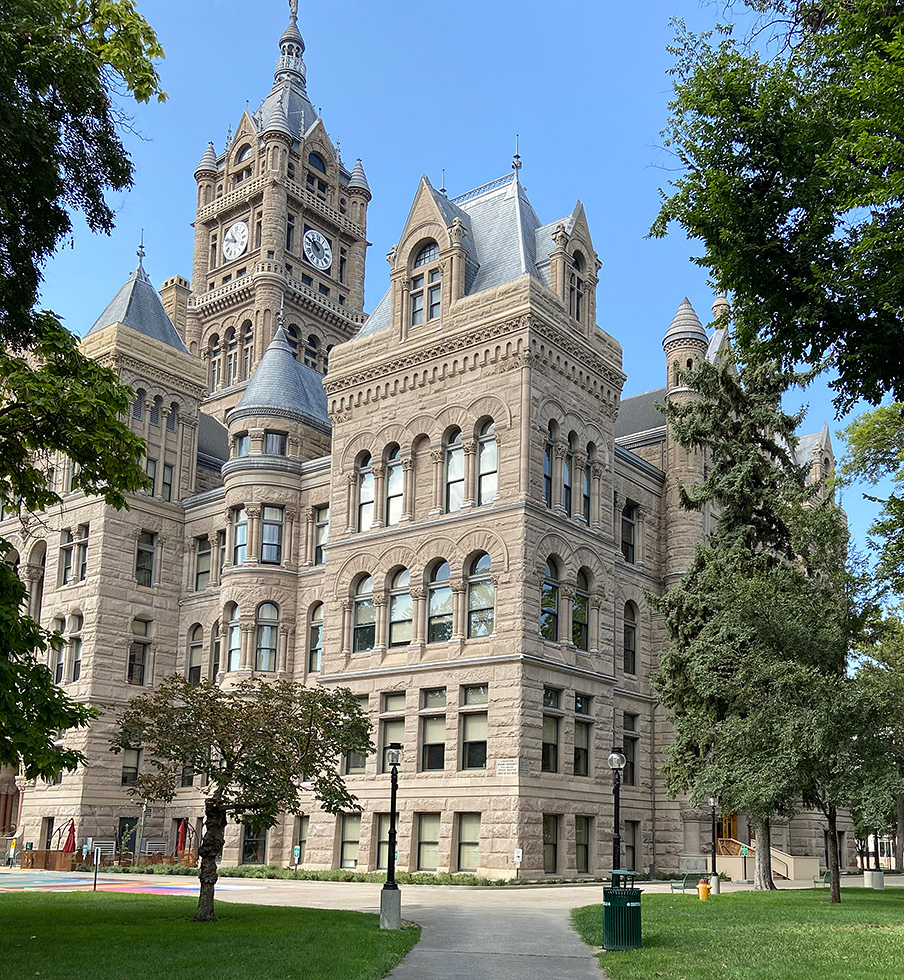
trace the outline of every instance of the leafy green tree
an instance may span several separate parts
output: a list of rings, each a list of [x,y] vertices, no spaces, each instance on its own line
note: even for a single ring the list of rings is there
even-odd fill
[[[0,501],[25,515],[48,508],[60,500],[45,478],[50,454],[64,451],[79,468],[73,485],[122,508],[126,494],[146,485],[140,464],[143,444],[121,419],[132,396],[113,372],[84,357],[55,314],[35,309],[42,267],[71,227],[71,212],[80,211],[94,231],[111,231],[114,216],[103,195],[130,186],[133,169],[118,134],[125,118],[116,100],[124,93],[141,102],[164,97],[153,61],[163,55],[154,33],[129,0],[8,0],[0,6],[0,222]],[[0,764],[21,765],[27,777],[52,776],[83,761],[80,753],[55,747],[57,731],[86,724],[92,712],[62,695],[37,657],[54,638],[25,614],[25,588],[10,564],[0,561]],[[0,540],[0,555],[9,551],[9,541]]]
[[[287,681],[247,680],[229,692],[208,681],[196,687],[180,676],[169,677],[155,690],[133,699],[122,712],[119,730],[112,744],[113,752],[141,745],[148,764],[129,791],[146,802],[173,800],[184,769],[204,776],[205,830],[200,846],[200,895],[195,921],[214,921],[214,890],[217,879],[217,862],[222,854],[227,819],[231,817],[259,830],[273,825],[281,812],[299,814],[301,784],[307,784],[328,813],[356,808],[356,800],[348,791],[339,772],[338,758],[348,752],[366,754],[373,751],[367,720],[356,697],[347,690],[308,689]]]
[[[834,841],[837,808],[846,791],[852,719],[864,724],[862,712],[849,711],[857,701],[845,672],[849,644],[864,626],[846,567],[847,534],[842,514],[820,487],[807,485],[805,468],[797,466],[790,451],[798,418],[781,410],[781,395],[797,376],[760,361],[746,367],[738,377],[731,364],[701,363],[684,381],[700,393],[699,399],[665,408],[669,426],[684,448],[705,451],[708,465],[702,485],[680,489],[683,505],[690,509],[716,508],[717,520],[711,536],[701,544],[679,587],[651,600],[663,615],[671,641],[654,682],[660,701],[669,711],[676,735],[667,762],[667,779],[673,791],[691,791],[693,801],[715,794],[726,808],[749,812],[757,835],[755,888],[771,888],[770,819],[793,814],[801,800],[824,811]],[[837,849],[831,859],[833,901],[840,900]]]
[[[711,271],[718,288],[732,292],[737,339],[744,351],[785,363],[833,364],[838,407],[845,410],[862,397],[876,405],[887,391],[904,400],[904,120],[897,108],[904,102],[904,5],[886,0],[799,0],[749,0],[744,6],[760,12],[772,28],[738,38],[726,27],[719,36],[690,34],[680,23],[675,45],[675,93],[664,138],[682,170],[665,194],[651,234],[662,237],[674,221],[703,246],[697,262]],[[772,50],[766,42],[777,34],[780,39]]]

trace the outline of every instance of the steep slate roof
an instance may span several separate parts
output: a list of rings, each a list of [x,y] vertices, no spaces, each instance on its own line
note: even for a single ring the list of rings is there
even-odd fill
[[[701,322],[688,298],[685,297],[679,307],[663,339],[663,346],[670,341],[677,339],[699,339],[709,346],[709,339]]]
[[[198,453],[223,461],[229,458],[228,430],[221,422],[212,416],[202,411],[199,415],[198,436]]]
[[[143,250],[139,251],[139,265],[86,334],[96,333],[113,324],[121,323],[153,339],[168,345],[183,353],[189,353],[166,312],[159,297],[142,265]]]
[[[528,273],[548,286],[548,276],[543,275],[537,263],[548,262],[548,254],[553,250],[552,231],[560,223],[573,226],[573,215],[549,225],[542,226],[515,172],[455,198],[450,199],[434,188],[425,177],[428,189],[446,225],[451,225],[456,217],[460,219],[467,232],[463,245],[466,250],[465,273],[465,295],[472,295],[512,281]],[[357,336],[367,336],[388,327],[390,320],[390,301],[387,292]]]
[[[658,404],[665,404],[667,389],[663,387],[623,399],[620,403],[615,429],[616,439],[665,427],[665,415],[654,406]]]
[[[321,374],[297,361],[281,325],[269,345],[237,406],[227,414],[227,425],[239,419],[251,416],[268,416],[293,418],[328,432],[331,426],[328,411],[328,405]]]

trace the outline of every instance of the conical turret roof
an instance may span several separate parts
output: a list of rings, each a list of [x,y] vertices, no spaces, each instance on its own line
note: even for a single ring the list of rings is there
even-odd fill
[[[292,135],[289,125],[284,101],[281,96],[276,103],[274,108],[266,125],[266,132],[276,132],[283,133],[289,136]]]
[[[207,147],[195,171],[196,175],[203,172],[211,172],[216,173],[218,169],[216,155],[213,142],[209,142]]]
[[[362,163],[361,158],[358,158],[356,163],[352,171],[349,182],[349,188],[357,188],[365,190],[370,194],[370,189]]]
[[[330,430],[328,405],[321,374],[297,361],[281,324],[268,347],[236,408],[228,413],[227,422],[230,426],[239,419],[254,416],[293,418],[326,431]]]
[[[159,297],[143,267],[142,260],[145,251],[140,247],[138,266],[90,329],[86,335],[94,334],[114,324],[120,323],[184,353],[189,353],[166,312]]]
[[[663,346],[677,340],[694,340],[702,342],[704,345],[708,344],[708,338],[700,320],[688,298],[685,297],[679,307],[663,339]]]

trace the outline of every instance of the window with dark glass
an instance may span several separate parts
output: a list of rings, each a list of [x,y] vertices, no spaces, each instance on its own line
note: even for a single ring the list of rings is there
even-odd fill
[[[544,714],[542,724],[541,770],[545,772],[558,773],[559,717]]]
[[[277,667],[277,660],[279,625],[279,608],[273,603],[265,602],[258,607],[256,621],[255,670],[265,672],[275,672]]]
[[[555,874],[558,870],[558,851],[559,819],[558,815],[544,814],[542,820],[544,873]]]
[[[312,673],[321,671],[322,657],[323,625],[323,603],[317,603],[311,611],[309,625],[308,668]]]
[[[637,627],[636,612],[632,603],[627,603],[624,608],[623,633],[623,666],[626,673],[633,674],[637,673],[636,641]]]
[[[156,495],[157,460],[153,458],[146,458],[146,475],[150,484],[146,487],[145,491],[148,495],[152,496]]]
[[[470,712],[461,715],[462,769],[466,770],[477,769],[485,769],[487,760],[487,744],[488,724],[486,712]]]
[[[638,870],[637,860],[640,837],[640,821],[625,821],[624,832],[624,843],[625,869],[634,871]]]
[[[403,568],[396,572],[391,581],[389,600],[389,647],[395,647],[404,646],[410,644],[412,638],[413,610],[412,600],[410,592],[410,578],[408,570]]]
[[[346,813],[341,815],[340,868],[352,869],[357,867],[359,855],[360,843],[361,813]]]
[[[54,681],[57,684],[62,684],[65,676],[66,648],[65,642],[62,638],[54,641],[52,648],[52,658]],[[65,628],[65,621],[61,619],[56,619],[53,623],[53,631],[61,633]]]
[[[366,765],[366,755],[352,751],[346,754],[345,761],[345,770],[346,774],[364,774]],[[364,695],[357,698],[363,714],[366,719],[368,712],[368,696]]]
[[[245,507],[238,507],[233,509],[233,552],[232,563],[236,566],[244,564],[247,556],[248,524],[248,516]]]
[[[267,431],[265,435],[264,450],[265,454],[283,456],[287,455],[287,434],[279,432]]]
[[[121,777],[121,786],[131,786],[137,779],[139,774],[140,766],[141,748],[129,748],[123,750],[123,761]]]
[[[491,576],[491,559],[487,553],[479,553],[470,563],[467,585],[468,627],[468,639],[492,635],[494,627],[494,586]]]
[[[589,525],[591,520],[591,485],[592,473],[591,468],[592,464],[588,455],[588,460],[581,470],[582,516],[585,522]]]
[[[240,617],[240,608],[236,605],[232,605],[227,630],[227,655],[226,668],[227,672],[239,671],[241,664],[241,640]]]
[[[590,739],[591,728],[590,723],[576,720],[574,734],[574,776],[590,776],[589,765]]]
[[[623,784],[630,786],[636,785],[637,746],[638,740],[637,727],[638,715],[625,712],[623,717],[624,745],[623,749],[626,759],[626,763],[623,773]]]
[[[576,869],[579,874],[589,874],[590,866],[589,856],[591,835],[591,817],[579,815],[575,817],[576,864]]]
[[[557,566],[551,557],[545,564],[545,578],[541,588],[540,633],[542,637],[553,642],[558,640],[559,583]]]
[[[569,447],[569,451],[565,454],[563,469],[563,506],[566,514],[571,516],[572,512],[573,494],[573,487],[572,483],[573,479],[574,459],[573,453]]]
[[[262,865],[266,863],[266,851],[267,833],[265,829],[257,830],[245,825],[243,829],[242,842],[242,854],[241,863],[245,865]]]
[[[621,550],[625,560],[631,563],[635,563],[636,506],[629,503],[623,507],[621,522]]]
[[[367,454],[359,461],[357,476],[357,528],[359,532],[369,530],[373,525],[375,514],[374,504],[375,498],[375,484],[371,464],[371,456]]]
[[[381,733],[380,743],[381,757],[381,772],[388,773],[391,769],[387,752],[389,746],[396,743],[404,746],[406,696],[404,691],[385,693],[382,698],[382,713],[380,725]],[[404,755],[398,767],[401,771]]]
[[[447,562],[442,561],[435,564],[430,574],[428,589],[428,606],[427,643],[443,642],[451,639],[453,622],[453,595],[450,583],[450,568]]]
[[[128,657],[127,676],[128,683],[135,685],[145,685],[147,668],[149,663],[150,641],[150,622],[136,618],[132,622],[132,640],[129,647]]]
[[[218,620],[213,625],[211,632],[211,658],[210,675],[211,679],[215,680],[220,669],[220,656],[221,644],[220,625]]]
[[[355,593],[353,615],[353,652],[363,652],[372,650],[375,644],[375,607],[373,593],[373,580],[371,576],[366,576],[359,581]]]
[[[446,688],[425,689],[421,694],[421,767],[423,771],[442,771],[445,763],[445,743],[446,721],[445,715],[446,697]]]
[[[196,542],[196,548],[195,591],[200,591],[206,589],[210,583],[211,571],[211,544],[210,539],[206,536],[195,538]]]
[[[142,531],[138,539],[136,557],[136,581],[139,586],[151,587],[154,583],[154,572],[156,545],[156,533]]]
[[[547,507],[551,508],[553,504],[553,483],[554,461],[554,450],[553,435],[551,427],[544,449],[544,468],[543,472],[544,482],[544,501]]]
[[[575,594],[572,607],[572,643],[580,650],[587,651],[589,647],[589,583],[585,571],[579,571],[577,578]]]
[[[200,684],[202,677],[201,673],[202,667],[203,645],[203,628],[199,625],[194,627],[190,634],[189,641],[189,648],[187,678],[190,683],[194,685]]]
[[[74,682],[79,680],[81,671],[82,661],[82,638],[81,634],[83,629],[84,619],[81,614],[73,614],[71,618],[69,640],[71,667],[71,680]]]
[[[174,468],[172,464],[165,463],[163,467],[162,486],[162,498],[166,501],[172,501],[173,489]]]

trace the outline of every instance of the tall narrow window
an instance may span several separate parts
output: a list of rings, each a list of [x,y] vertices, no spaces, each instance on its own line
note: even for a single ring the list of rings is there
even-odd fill
[[[361,774],[365,773],[367,760],[366,755],[353,751],[346,753],[345,762],[345,770],[346,774]],[[358,696],[357,699],[364,717],[368,718],[368,695]]]
[[[132,641],[129,648],[127,675],[128,683],[135,685],[145,685],[149,662],[150,642],[150,622],[135,618],[132,623]]]
[[[365,454],[361,459],[358,466],[357,477],[357,528],[358,532],[369,530],[373,525],[375,513],[374,505],[375,497],[375,486],[371,463],[371,458],[369,454]]]
[[[366,576],[359,581],[356,589],[354,602],[353,647],[353,652],[362,652],[372,650],[375,643],[375,609],[373,591],[373,577]]]
[[[570,444],[568,450],[565,456],[563,467],[563,506],[565,511],[568,516],[572,516],[573,494],[573,482],[574,456]]]
[[[87,551],[89,528],[87,524],[79,525],[75,533],[68,529],[63,532],[63,541],[60,551],[60,584],[64,585],[85,580],[87,568]]]
[[[377,814],[377,831],[376,835],[377,845],[377,857],[376,868],[379,870],[385,870],[388,865],[388,857],[390,816],[387,812],[383,814]]]
[[[211,392],[215,391],[219,388],[221,381],[222,363],[221,356],[222,352],[221,348],[219,335],[214,334],[210,339],[209,344],[209,387]]]
[[[640,822],[627,820],[624,827],[625,861],[625,868],[628,870],[637,870],[638,866],[637,864],[638,850],[640,839]]]
[[[623,652],[623,664],[625,673],[636,674],[636,649],[637,615],[634,605],[629,602],[624,607]]]
[[[315,370],[317,369],[318,353],[320,343],[319,339],[316,335],[312,334],[308,336],[304,348],[303,361],[305,365]]]
[[[403,568],[396,572],[391,582],[389,604],[389,647],[395,647],[404,646],[410,644],[412,637],[412,600],[410,592],[410,578],[408,570]]]
[[[166,432],[175,432],[176,430],[178,417],[179,407],[178,403],[172,403],[170,407],[170,411],[166,419]]]
[[[591,520],[591,499],[592,459],[590,450],[588,448],[588,455],[585,464],[581,470],[582,515],[585,522],[589,525]]]
[[[211,632],[211,649],[210,678],[215,681],[220,670],[221,646],[220,624],[217,620],[213,626]]]
[[[574,756],[573,761],[574,775],[585,777],[590,776],[590,742],[591,726],[589,722],[581,721],[575,721],[574,742]]]
[[[244,564],[247,556],[248,526],[248,515],[244,506],[233,508],[233,547],[232,564],[236,566]]]
[[[461,431],[453,428],[448,434],[445,443],[445,512],[450,513],[460,511],[464,501],[464,455]]]
[[[236,457],[242,457],[247,456],[250,452],[250,435],[247,433],[241,433],[236,436],[234,443]]]
[[[172,464],[165,463],[163,466],[162,483],[162,498],[166,501],[172,501],[173,491],[174,468]]]
[[[203,536],[196,539],[196,554],[195,591],[201,591],[207,588],[210,583],[211,567],[211,543],[209,537]]]
[[[446,700],[446,688],[424,689],[421,693],[421,771],[442,771],[445,763],[445,740],[446,720],[445,716]]]
[[[136,581],[138,585],[149,587],[153,586],[154,582],[156,543],[156,533],[142,531],[138,539],[136,557]]]
[[[279,625],[279,609],[274,603],[266,602],[258,606],[256,628],[255,670],[265,672],[275,672],[277,667],[277,660]]]
[[[545,504],[548,508],[552,508],[553,496],[553,478],[554,448],[551,432],[544,449],[544,468],[543,472],[544,480],[544,500]]]
[[[589,585],[588,578],[585,572],[582,570],[578,572],[575,595],[572,606],[572,643],[580,650],[587,651],[589,647]]]
[[[156,397],[151,404],[149,414],[149,424],[154,427],[159,427],[160,423],[161,401],[159,397]]]
[[[487,741],[488,725],[486,712],[464,713],[461,718],[462,732],[462,770],[485,769],[487,760]]]
[[[440,814],[418,814],[418,849],[417,870],[422,871],[435,871],[438,866],[438,857],[440,830]]]
[[[498,460],[497,443],[494,424],[492,420],[488,420],[481,428],[478,439],[478,505],[482,506],[493,503],[497,496],[498,472]]]
[[[262,511],[261,536],[261,562],[267,564],[280,564],[282,559],[282,546],[284,511],[282,507],[263,506]]]
[[[626,763],[623,772],[623,783],[628,786],[634,786],[637,782],[637,761],[638,731],[637,727],[638,715],[626,712],[623,716],[624,746],[623,750],[626,758]]]
[[[310,672],[320,672],[322,663],[323,621],[323,603],[317,603],[312,609],[310,614],[308,648],[308,668]]]
[[[239,380],[239,341],[235,329],[231,328],[227,333],[225,338],[226,346],[226,372],[225,381],[227,386],[234,384]]]
[[[156,496],[157,476],[157,460],[153,458],[146,458],[146,475],[149,481],[149,485],[144,491],[151,496]]]
[[[447,562],[442,561],[435,564],[431,572],[428,590],[428,620],[427,643],[444,642],[451,638],[453,621],[453,596],[450,584],[450,568]]]
[[[66,645],[64,640],[61,638],[54,641],[52,648],[52,661],[54,680],[55,684],[62,684],[65,677]],[[61,619],[55,619],[52,625],[54,632],[62,633],[65,628],[65,621]]]
[[[385,693],[382,698],[382,704],[383,714],[391,717],[381,717],[380,728],[381,772],[391,772],[391,767],[388,754],[389,746],[396,743],[404,746],[406,695],[404,691]]]
[[[492,635],[494,627],[494,587],[491,575],[491,560],[488,554],[482,553],[475,556],[470,565],[467,583],[468,629],[468,639]]]
[[[243,326],[241,339],[242,351],[242,377],[246,380],[250,378],[254,352],[253,326],[249,320]]]
[[[359,855],[360,841],[361,813],[346,813],[341,816],[340,868],[352,869],[357,867]]]
[[[203,630],[201,626],[197,624],[190,633],[189,643],[187,678],[190,684],[197,685],[201,683],[202,658],[203,656]]]
[[[542,736],[541,771],[555,773],[559,771],[558,753],[559,749],[559,717],[544,714],[542,722]]]
[[[558,625],[559,585],[558,570],[555,562],[551,557],[545,564],[545,578],[541,588],[540,633],[542,637],[548,640],[557,641],[559,636]]]
[[[481,817],[481,813],[460,813],[458,817],[458,842],[457,871],[474,873],[478,870],[479,856],[479,848]]]
[[[542,819],[544,872],[548,874],[555,874],[558,870],[558,847],[559,819],[558,815],[544,814]]]
[[[267,829],[255,830],[246,825],[243,829],[242,838],[242,864],[263,865],[266,861]]]
[[[320,565],[325,563],[325,559],[324,546],[328,543],[330,521],[329,508],[328,506],[314,508],[314,565]]]
[[[84,621],[82,614],[74,614],[71,618],[69,641],[71,665],[71,680],[74,682],[80,679],[82,660],[82,632]]]
[[[386,494],[385,509],[386,517],[385,521],[387,526],[397,525],[401,521],[403,505],[404,476],[400,449],[398,445],[393,445],[387,449],[385,475]]]
[[[635,546],[636,512],[637,508],[634,504],[628,503],[623,507],[621,522],[621,550],[624,557],[629,563],[635,563]]]
[[[241,664],[241,640],[240,617],[240,606],[233,604],[228,615],[227,638],[227,651],[226,668],[227,672],[239,671]]]
[[[286,237],[286,243],[285,250],[290,253],[293,252],[295,237],[295,226],[296,220],[294,215],[288,214],[287,218]]]
[[[587,816],[575,816],[576,868],[579,874],[589,874],[590,863],[589,856],[591,833],[591,818]]]

